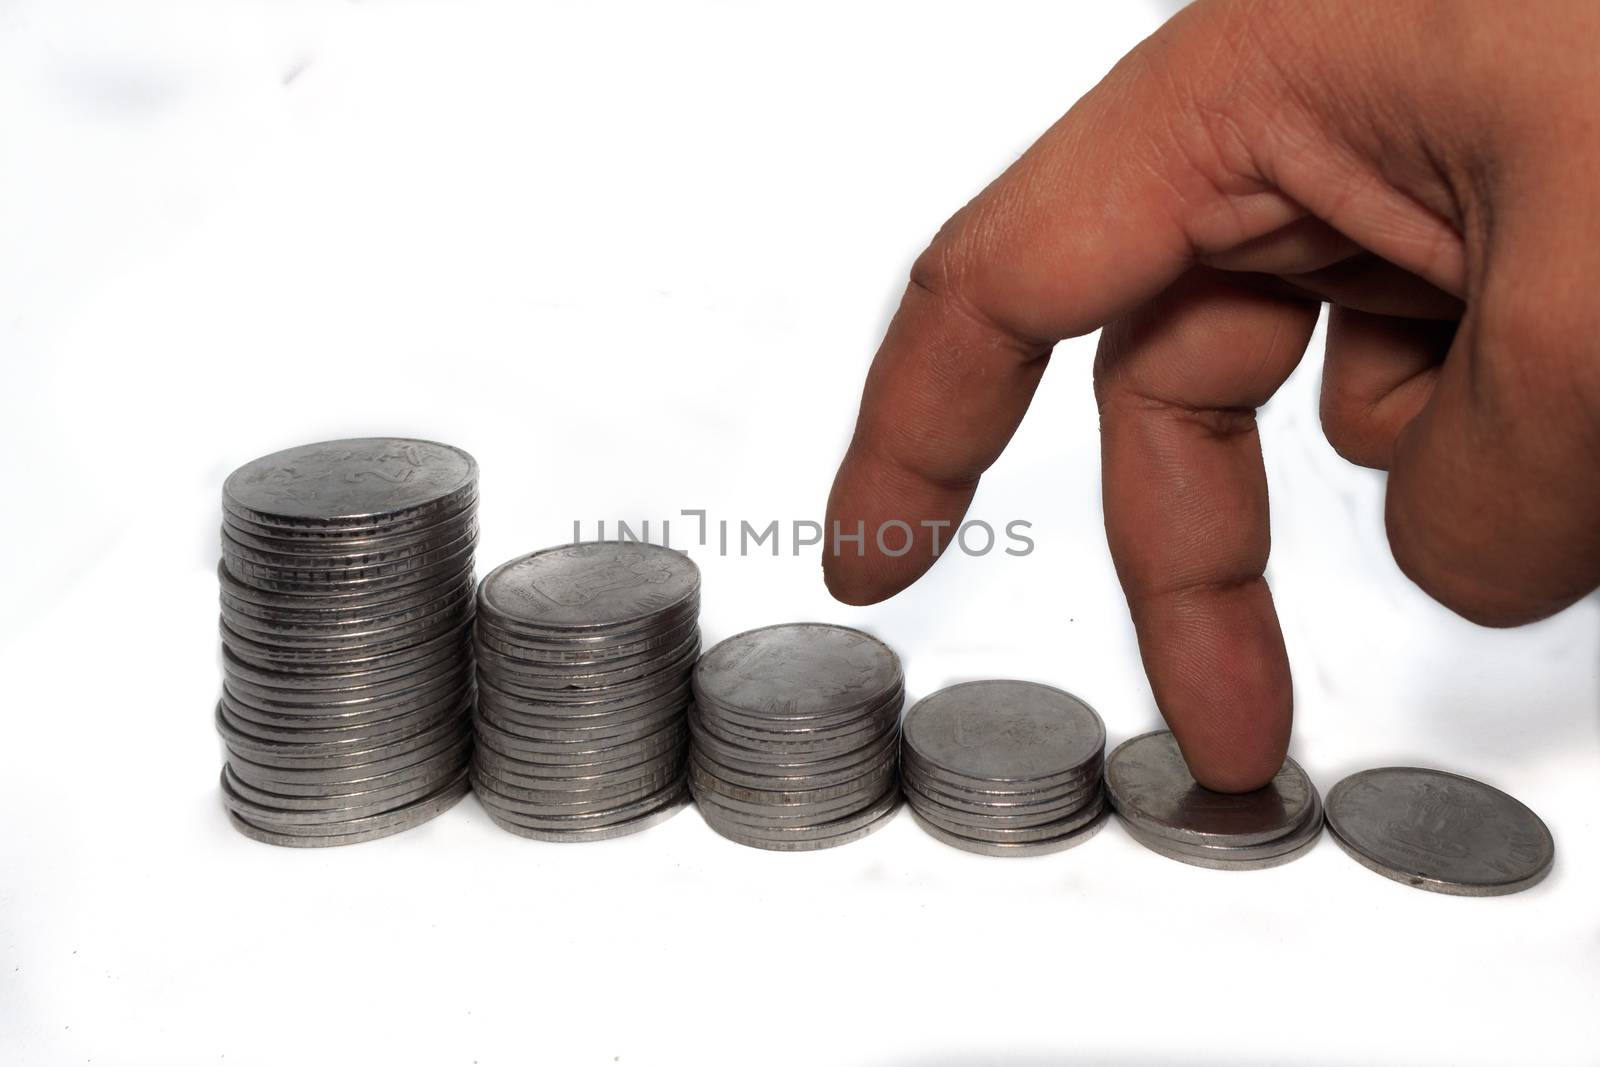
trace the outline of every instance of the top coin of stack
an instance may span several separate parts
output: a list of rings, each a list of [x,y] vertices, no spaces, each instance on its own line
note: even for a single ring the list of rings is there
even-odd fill
[[[908,711],[903,729],[902,781],[912,813],[930,834],[955,847],[982,854],[1008,856],[1042,854],[1066,849],[1093,835],[1104,823],[1107,811],[1101,784],[1106,731],[1098,714],[1086,704],[1060,689],[1024,681],[994,680],[956,684],[922,699]]]
[[[313,444],[265,456],[236,470],[224,483],[220,578],[225,680],[216,720],[228,751],[221,788],[234,825],[249,837],[284,845],[334,845],[386,836],[427,820],[465,794],[470,735],[473,556],[476,539],[477,464],[465,451],[425,441],[380,437]]]
[[[547,549],[510,561],[490,573],[480,586],[477,625],[479,686],[475,725],[474,786],[489,816],[510,832],[540,840],[579,841],[618,837],[656,823],[684,805],[689,675],[698,651],[699,570],[686,554],[638,542],[593,542]]]
[[[1106,786],[1113,806],[1137,841],[1159,854],[1191,865],[1226,870],[1258,869],[1281,865],[1306,854],[1320,839],[1324,812],[1314,784],[1296,762],[1288,760],[1266,787],[1244,794],[1223,794],[1206,789],[1194,781],[1171,732],[1161,731],[1134,737],[1113,751],[1106,762]]]
[[[705,820],[716,832],[739,843],[776,851],[816,850],[843,844],[866,835],[886,822],[898,807],[898,723],[905,688],[898,658],[886,645],[856,630],[821,624],[790,624],[755,630],[730,638],[708,651],[694,670],[690,783]]]

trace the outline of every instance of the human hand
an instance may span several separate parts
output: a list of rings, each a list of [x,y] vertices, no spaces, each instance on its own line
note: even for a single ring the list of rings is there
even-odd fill
[[[1269,546],[1266,486],[1254,414],[1299,363],[1324,300],[1331,304],[1321,418],[1331,445],[1350,461],[1389,471],[1385,522],[1396,561],[1417,585],[1470,620],[1510,626],[1552,614],[1600,586],[1600,71],[1600,6],[1584,0],[1534,2],[1201,0],[1136,48],[1009,169],[945,225],[922,256],[867,378],[857,428],[828,502],[829,530],[905,520],[916,536],[907,554],[825,554],[825,579],[836,598],[861,605],[896,594],[934,563],[927,520],[960,523],[981,475],[999,456],[1022,418],[1056,341],[1104,327],[1096,362],[1107,535],[1156,700],[1201,784],[1230,792],[1262,786],[1283,762],[1293,705],[1287,656],[1264,572]]]

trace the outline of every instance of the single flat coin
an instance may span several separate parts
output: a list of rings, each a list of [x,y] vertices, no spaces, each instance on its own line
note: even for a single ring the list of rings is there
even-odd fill
[[[1170,732],[1160,731],[1141,735],[1123,743],[1107,757],[1105,775],[1108,794],[1118,814],[1145,833],[1184,841],[1238,845],[1261,844],[1278,839],[1306,822],[1318,801],[1314,785],[1296,762],[1289,758],[1267,786],[1246,794],[1225,794],[1208,790],[1194,781]]]
[[[906,714],[904,732],[906,746],[923,763],[963,778],[998,783],[1016,783],[1071,778],[1103,755],[1106,736],[1100,716],[1084,702],[1062,690],[1032,682],[993,680],[958,684],[939,691],[918,702]]]
[[[1534,886],[1547,875],[1554,861],[1554,840],[1542,819],[1520,801],[1486,784],[1447,771],[1390,766],[1359,772],[1339,782],[1327,796],[1327,823],[1337,844],[1348,854],[1370,870],[1413,887],[1449,895],[1490,896],[1517,892]]]
[[[623,627],[670,610],[699,593],[700,569],[682,552],[645,543],[627,542],[590,542],[541,550],[507,562],[490,573],[481,584],[480,600],[491,618],[522,626],[557,630]]]
[[[694,669],[694,687],[710,706],[737,709],[762,718],[783,720],[826,717],[877,704],[903,680],[899,658],[882,642],[860,631],[828,624],[800,623],[772,626],[743,633],[719,643],[702,657]]]
[[[992,857],[1020,857],[1050,855],[1075,847],[1097,834],[1107,820],[1111,809],[1107,805],[1092,822],[1052,840],[1021,843],[1002,843],[978,840],[951,832],[927,820],[912,809],[914,819],[922,829],[937,840],[960,850]]]
[[[388,518],[442,510],[474,490],[478,471],[476,461],[462,450],[433,442],[400,438],[364,438],[317,443],[288,449],[256,459],[234,471],[223,484],[223,507],[250,521],[268,526],[358,525]]]

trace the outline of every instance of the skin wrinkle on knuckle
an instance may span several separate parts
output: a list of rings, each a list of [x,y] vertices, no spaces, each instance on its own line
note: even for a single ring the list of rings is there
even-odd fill
[[[1052,346],[1045,340],[1031,337],[1011,325],[998,320],[973,299],[969,290],[972,266],[983,254],[975,246],[985,226],[983,206],[975,201],[962,210],[962,224],[947,223],[926,249],[914,262],[908,284],[926,298],[975,330],[979,336],[991,338],[1018,362],[1027,363],[1048,353]]]

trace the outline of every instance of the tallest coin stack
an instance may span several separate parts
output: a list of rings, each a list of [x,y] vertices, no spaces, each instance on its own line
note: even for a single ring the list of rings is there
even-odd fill
[[[467,792],[473,676],[474,552],[476,540],[477,464],[465,451],[426,441],[377,437],[313,444],[265,456],[236,470],[224,483],[220,578],[224,687],[215,717],[227,749],[221,788],[232,822],[245,835],[279,845],[326,846],[374,839],[415,826],[446,809]]]

